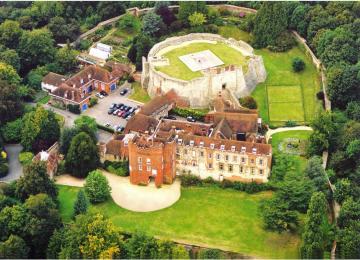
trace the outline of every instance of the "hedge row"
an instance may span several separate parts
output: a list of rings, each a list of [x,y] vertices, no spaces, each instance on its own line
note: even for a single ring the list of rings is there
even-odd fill
[[[170,113],[175,114],[182,117],[186,117],[191,116],[197,120],[203,120],[204,117],[207,113],[207,111],[203,111],[189,108],[181,108],[175,107],[177,108],[172,109]]]
[[[97,124],[98,129],[101,129],[110,133],[114,133],[115,132],[113,128],[110,128],[100,124]]]
[[[224,189],[229,188],[240,191],[243,191],[247,193],[255,193],[267,190],[273,190],[273,188],[271,184],[266,183],[258,184],[254,182],[246,183],[241,183],[243,182],[225,180],[221,181],[217,181],[210,177],[203,179],[195,175],[191,174],[185,174],[180,176],[181,184],[184,187],[196,186],[201,187],[212,186],[219,187]]]

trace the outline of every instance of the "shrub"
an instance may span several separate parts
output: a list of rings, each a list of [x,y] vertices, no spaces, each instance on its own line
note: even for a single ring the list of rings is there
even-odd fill
[[[110,133],[114,133],[115,132],[114,129],[110,128],[100,124],[97,124],[97,128],[100,129],[101,129]]]
[[[31,152],[21,152],[19,155],[19,160],[22,165],[29,165],[27,164],[31,163],[32,160],[34,156],[35,155]]]
[[[225,8],[222,7],[218,9],[219,12],[221,16],[228,16],[232,15],[232,12]]]
[[[75,114],[80,114],[81,112],[80,107],[81,106],[77,105],[68,104],[67,107],[67,109],[71,112]]]
[[[185,174],[180,176],[181,184],[181,185],[185,187],[194,186],[201,186],[202,184],[202,180],[198,176],[190,174]]]
[[[184,27],[183,22],[181,20],[177,20],[173,22],[172,22],[169,29],[170,29],[170,31],[174,32],[179,31]]]
[[[129,168],[128,161],[123,161],[115,162],[105,161],[104,164],[104,168],[108,171],[117,175],[120,176],[124,177],[129,176]]]
[[[171,112],[182,117],[186,117],[191,116],[197,120],[203,120],[204,116],[208,113],[206,111],[202,111],[189,108],[179,108],[177,107],[173,109],[172,108]]]
[[[96,170],[91,172],[90,172],[87,178],[84,186],[85,190],[85,192],[91,203],[98,203],[106,201],[110,196],[110,193],[111,189],[108,182],[106,178],[100,171]]]
[[[223,257],[222,254],[222,252],[218,249],[201,249],[199,253],[199,259],[219,259]]]
[[[7,122],[5,126],[2,129],[2,135],[6,143],[16,143],[20,142],[21,138],[21,131],[23,126],[22,124],[22,120],[23,119],[19,118],[14,121],[10,122]]]
[[[78,49],[82,50],[86,50],[89,49],[92,44],[92,41],[88,39],[82,39],[79,44],[78,47]]]
[[[296,41],[292,35],[288,32],[284,32],[279,35],[279,37],[275,40],[275,44],[273,45],[268,46],[268,49],[275,52],[284,52],[291,49],[292,47],[296,45]]]
[[[305,66],[305,64],[303,60],[297,57],[293,59],[292,63],[292,67],[294,72],[299,72],[304,70]]]
[[[98,102],[98,98],[94,97],[92,97],[91,99],[90,97],[89,106],[90,107],[91,107],[95,106]]]
[[[208,24],[210,25],[205,25],[204,27],[204,31],[208,33],[212,33],[217,34],[219,30],[218,26],[213,24]]]
[[[242,106],[250,109],[257,109],[257,105],[256,101],[253,97],[249,96],[247,96],[240,98],[239,101]]]
[[[285,126],[288,127],[292,127],[296,126],[296,122],[291,120],[289,120],[285,122]]]
[[[0,177],[4,177],[8,174],[9,166],[8,168],[8,163],[4,162],[3,162],[1,163],[0,164]]]
[[[319,93],[318,91],[316,95],[318,100],[324,100],[325,96],[323,91],[319,91]]]

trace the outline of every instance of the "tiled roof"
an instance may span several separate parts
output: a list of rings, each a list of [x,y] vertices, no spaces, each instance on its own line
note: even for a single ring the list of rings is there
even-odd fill
[[[190,135],[182,134],[178,134],[178,140],[182,138],[182,144],[186,145],[190,145],[190,141],[194,142],[194,146],[202,146],[206,147],[211,148],[211,144],[213,144],[215,149],[220,150],[222,145],[224,145],[224,150],[231,151],[234,147],[236,152],[241,152],[243,147],[245,147],[245,152],[249,153],[253,153],[253,148],[256,148],[256,154],[262,154],[269,155],[272,151],[272,147],[268,144],[256,143],[232,140],[222,139],[214,139],[209,137]],[[199,142],[203,142],[202,144]]]
[[[59,85],[66,80],[66,77],[62,75],[56,73],[50,72],[43,78],[42,82],[46,84],[52,85],[53,86],[57,86]]]
[[[208,135],[209,132],[212,125],[212,124],[199,123],[195,122],[195,123],[184,121],[173,120],[163,119],[160,124],[159,129],[163,131],[170,131],[174,126],[175,130],[181,130],[185,133],[190,133],[196,135],[200,135],[204,136]]]
[[[226,119],[222,119],[217,125],[214,129],[212,135],[212,137],[217,138],[219,134],[220,136],[221,134],[222,138],[231,139],[232,137],[233,132],[228,123]]]
[[[111,139],[106,145],[106,154],[109,154],[116,155],[120,156],[121,154],[122,141],[121,140]]]
[[[151,128],[154,131],[159,121],[156,119],[152,117],[144,115],[140,113],[137,113],[129,120],[125,128],[124,132],[127,133],[131,132],[132,131],[141,133],[150,132]]]
[[[50,95],[52,95],[66,99],[70,101],[75,101],[73,102],[79,103],[84,100],[90,97],[89,96],[88,94],[83,95],[80,89],[71,87],[64,83],[61,83],[59,87],[54,90]]]

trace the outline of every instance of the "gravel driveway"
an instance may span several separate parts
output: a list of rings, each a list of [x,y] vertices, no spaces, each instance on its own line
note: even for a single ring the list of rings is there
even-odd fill
[[[23,148],[20,144],[9,144],[4,147],[8,157],[9,169],[8,175],[2,178],[0,178],[0,183],[1,181],[6,182],[11,182],[11,181],[19,179],[20,177],[23,173],[23,168],[19,161],[18,157]]]

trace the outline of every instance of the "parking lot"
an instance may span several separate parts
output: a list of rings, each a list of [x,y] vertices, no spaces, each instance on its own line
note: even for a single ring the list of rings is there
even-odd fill
[[[108,123],[112,127],[116,126],[120,126],[125,127],[127,122],[126,120],[118,116],[114,115],[109,115],[108,112],[110,106],[114,103],[118,104],[121,103],[127,106],[135,107],[135,108],[139,106],[139,104],[135,102],[128,100],[127,98],[131,93],[130,84],[124,84],[119,88],[102,99],[98,98],[98,104],[86,110],[83,114],[95,118],[98,123],[104,125]],[[120,95],[120,91],[124,88],[128,88],[130,91],[123,96]]]

